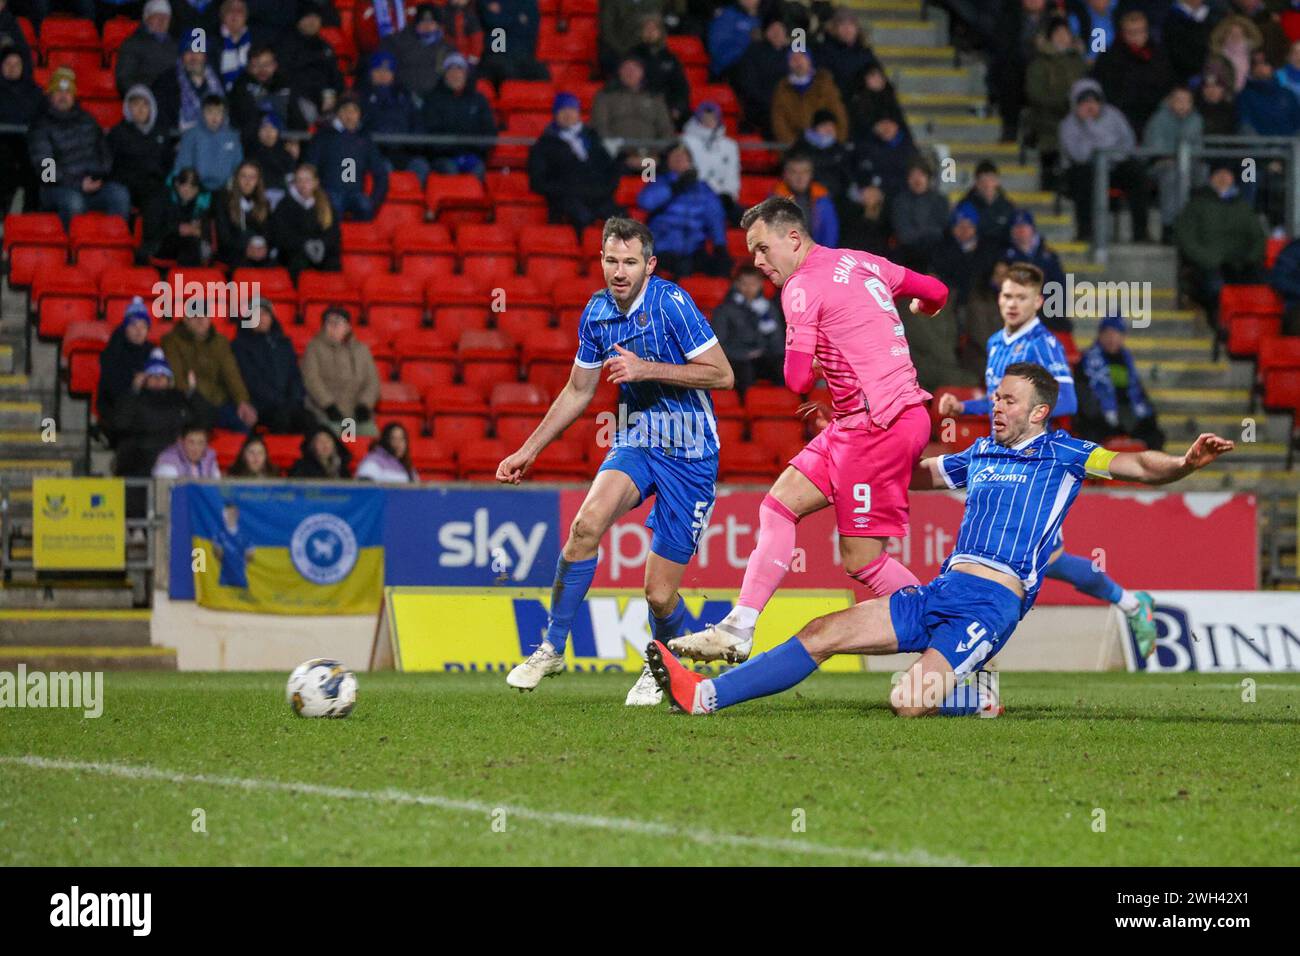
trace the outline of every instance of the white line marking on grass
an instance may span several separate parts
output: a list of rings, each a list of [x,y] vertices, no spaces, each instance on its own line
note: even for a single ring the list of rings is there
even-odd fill
[[[488,803],[392,789],[364,790],[307,783],[174,772],[146,766],[54,759],[31,755],[18,757],[0,756],[0,763],[36,769],[92,773],[124,779],[229,787],[248,791],[292,793],[325,798],[423,806],[445,810],[488,815],[501,808],[510,816],[551,825],[620,832],[685,840],[702,845],[757,849],[892,865],[961,866],[972,865],[955,857],[937,857],[923,850],[901,852],[832,845],[788,839],[757,837],[700,829],[684,829],[656,821],[537,810],[515,805]]]

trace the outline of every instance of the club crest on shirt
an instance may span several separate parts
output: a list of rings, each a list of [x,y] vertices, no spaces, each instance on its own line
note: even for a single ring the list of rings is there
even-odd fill
[[[1038,450],[1037,446],[1031,446],[1021,450],[1021,454],[1026,457],[1032,457],[1036,455]]]
[[[650,320],[648,314],[645,310],[641,310],[636,317],[635,321],[639,327],[644,328],[648,326]]]

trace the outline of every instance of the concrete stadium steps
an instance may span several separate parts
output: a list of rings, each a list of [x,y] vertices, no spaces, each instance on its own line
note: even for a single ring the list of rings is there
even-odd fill
[[[977,70],[969,66],[911,65],[895,66],[893,61],[886,60],[886,67],[901,99],[913,95],[977,95],[983,104],[987,99],[983,96],[984,82],[984,69]],[[951,49],[941,48],[950,54]],[[946,62],[953,63],[950,56]]]
[[[89,671],[159,670],[177,671],[177,658],[175,649],[165,647],[103,646],[68,647],[10,646],[0,644],[0,671],[16,671],[19,665],[24,665],[29,673],[33,671],[54,672]]]
[[[0,434],[39,432],[44,415],[42,402],[35,400],[15,400],[0,398]]]
[[[26,611],[35,610],[45,611],[128,610],[134,607],[134,590],[122,576],[107,576],[101,579],[72,579],[53,581],[10,581],[0,588],[0,610]]]
[[[150,645],[150,610],[129,608],[90,609],[0,608],[0,648],[7,646],[70,647],[103,646],[146,647]]]
[[[909,18],[899,15],[907,12],[902,10],[894,12],[882,11],[888,15],[878,16],[870,13],[866,19],[870,29],[869,38],[873,48],[910,47],[940,47],[945,44],[948,32],[946,22],[935,9],[929,19]]]
[[[1187,444],[1204,431],[1212,431],[1241,443],[1242,435],[1248,421],[1254,421],[1256,441],[1284,458],[1286,441],[1290,438],[1291,420],[1289,415],[1241,412],[1196,412],[1192,413],[1168,412],[1158,408],[1160,424],[1171,445]]]
[[[1222,361],[1169,359],[1159,360],[1135,354],[1136,365],[1148,390],[1161,387],[1207,389],[1249,389],[1254,381],[1254,370],[1244,363]]]
[[[1160,414],[1191,414],[1213,412],[1230,415],[1232,409],[1239,410],[1244,418],[1248,413],[1250,396],[1248,387],[1232,388],[1213,388],[1181,387],[1162,385],[1148,385],[1147,391]]]
[[[1000,122],[997,118],[939,112],[932,109],[908,109],[905,114],[915,137],[925,142],[936,141],[950,144],[954,141],[977,146],[1008,145],[1014,148],[1011,155],[1020,155],[1014,144],[999,144]]]
[[[16,352],[12,345],[6,343],[0,345],[0,374],[8,375],[14,373],[16,369]]]
[[[958,116],[973,116],[984,117],[987,111],[987,98],[981,94],[965,92],[903,92],[899,91],[899,101],[908,115],[915,111],[924,111],[937,114],[950,114]]]

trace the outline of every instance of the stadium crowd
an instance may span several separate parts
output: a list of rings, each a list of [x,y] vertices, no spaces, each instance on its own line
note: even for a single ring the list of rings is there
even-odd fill
[[[536,0],[448,0],[444,3],[193,0],[0,0],[0,122],[28,129],[0,135],[0,206],[56,212],[65,224],[92,210],[124,218],[136,229],[135,262],[144,265],[340,271],[343,222],[373,222],[384,207],[392,174],[485,176],[502,119],[490,100],[508,80],[554,80],[552,65],[537,53],[542,16]],[[555,78],[548,119],[525,154],[529,188],[545,201],[549,221],[584,228],[625,210],[649,223],[663,275],[728,277],[733,284],[711,316],[742,390],[756,382],[780,382],[784,330],[779,301],[727,242],[746,204],[743,141],[756,139],[781,146],[774,191],[799,203],[818,243],[862,249],[939,276],[952,288],[951,307],[936,320],[905,320],[923,387],[979,385],[989,336],[1001,329],[996,292],[1008,263],[1031,262],[1055,283],[1065,272],[1029,210],[1015,207],[991,158],[978,162],[970,189],[952,205],[936,183],[936,156],[918,147],[887,71],[854,11],[795,0],[603,0],[589,78],[605,84],[589,98]],[[1299,132],[1300,3],[1026,0],[979,4],[948,0],[956,31],[989,53],[989,90],[1008,139],[1022,138],[1041,152],[1043,186],[1073,198],[1078,239],[1091,238],[1093,153],[1117,149],[1110,175],[1132,214],[1133,239],[1146,242],[1149,205],[1159,208],[1160,239],[1179,248],[1185,290],[1214,320],[1223,284],[1264,280],[1265,225],[1281,222],[1281,178],[1273,168],[1248,185],[1224,162],[1180,209],[1170,160],[1123,155],[1140,144],[1171,153],[1181,141],[1229,131],[1291,136]],[[347,474],[352,454],[338,435],[345,420],[376,443],[357,471],[376,477],[412,476],[404,428],[375,433],[381,375],[347,308],[332,305],[300,357],[269,303],[228,332],[204,314],[188,314],[152,347],[148,308],[130,307],[101,355],[97,413],[124,475],[170,469],[199,474],[214,466],[189,428],[306,434],[295,474]],[[1111,316],[1090,348],[1070,348],[1081,393],[1079,424],[1095,436],[1126,434],[1158,447],[1161,435],[1124,338],[1123,316]],[[80,76],[68,65],[47,69],[38,87],[34,53],[16,15],[37,28],[60,12],[88,18],[104,29],[122,15],[139,21],[116,50],[113,73],[122,118],[107,130],[78,100]],[[697,97],[672,41],[687,35],[703,40],[709,82],[730,85],[733,105]],[[1280,255],[1274,276],[1294,331],[1300,310],[1300,248]],[[251,433],[235,467],[261,475],[269,462]],[[440,139],[375,142],[376,134],[427,134]],[[1071,336],[1068,318],[1043,316],[1053,333]],[[351,61],[330,46],[346,24]],[[622,188],[631,174],[646,180],[632,195]]]

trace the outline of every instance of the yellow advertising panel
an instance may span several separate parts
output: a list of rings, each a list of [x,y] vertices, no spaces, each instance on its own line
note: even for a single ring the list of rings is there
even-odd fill
[[[123,569],[125,565],[125,520],[124,481],[119,478],[38,478],[33,479],[34,541],[33,561],[38,570],[74,570]]]
[[[403,671],[466,672],[507,672],[531,653],[544,634],[551,590],[540,588],[487,588],[389,587],[385,589],[387,632],[378,639],[391,641],[393,667]],[[642,650],[650,637],[645,596],[640,590],[592,588],[576,617],[565,654],[570,672],[639,671],[643,664]],[[853,596],[848,590],[780,591],[766,607],[757,628],[754,653],[770,649],[790,638],[812,619],[853,605]],[[707,595],[701,591],[682,591],[688,611],[687,631],[721,620],[731,609],[738,592],[709,590]],[[843,656],[828,660],[822,671],[863,671],[862,658]]]

